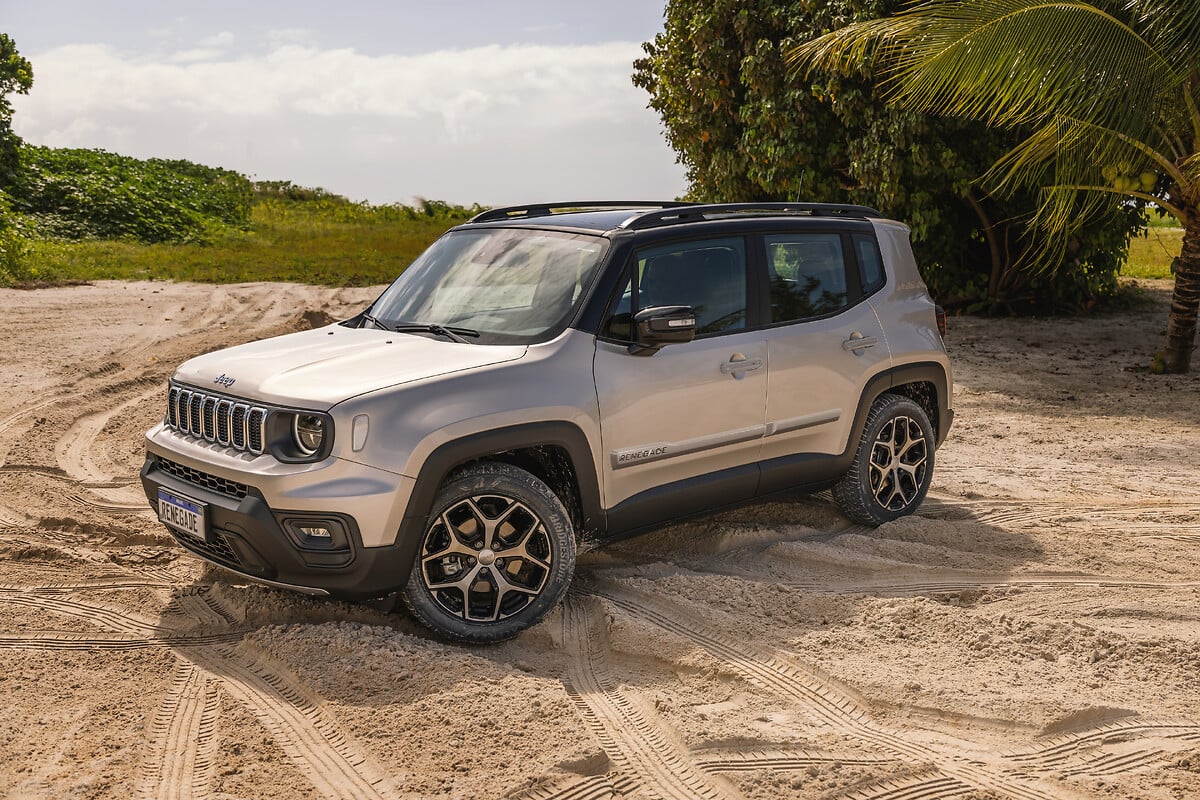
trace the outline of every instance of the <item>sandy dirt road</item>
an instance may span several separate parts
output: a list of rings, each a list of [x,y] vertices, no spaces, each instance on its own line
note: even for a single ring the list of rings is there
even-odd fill
[[[957,423],[938,459],[932,495],[916,516],[873,530],[851,526],[822,495],[796,498],[672,528],[581,556],[577,580],[563,608],[513,642],[483,649],[440,645],[403,615],[249,586],[183,552],[151,515],[136,479],[142,460],[141,433],[162,415],[165,381],[174,365],[190,355],[348,315],[375,292],[261,284],[220,287],[162,283],[105,283],[33,292],[0,290],[0,531],[0,798],[573,798],[845,798],[857,800],[1116,798],[1200,798],[1200,376],[1155,377],[1127,369],[1159,346],[1167,287],[1152,284],[1145,308],[1087,320],[953,320],[949,344],[957,371]]]

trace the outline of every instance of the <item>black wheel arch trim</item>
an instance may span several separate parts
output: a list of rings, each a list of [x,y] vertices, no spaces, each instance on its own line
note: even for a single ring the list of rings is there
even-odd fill
[[[606,516],[601,503],[599,481],[592,452],[585,434],[577,425],[564,421],[542,421],[510,426],[476,433],[444,443],[433,450],[421,466],[394,545],[404,553],[404,574],[397,576],[397,586],[405,585],[437,493],[444,481],[459,465],[512,451],[546,446],[559,447],[566,451],[574,469],[582,516],[582,531],[606,530]]]
[[[857,445],[857,441],[863,429],[867,413],[877,397],[890,389],[913,383],[929,383],[934,386],[937,417],[930,420],[935,428],[935,445],[940,448],[948,433],[953,421],[953,412],[950,406],[950,379],[945,367],[938,362],[924,361],[895,366],[875,376],[868,382],[860,400],[847,452],[852,453]]]

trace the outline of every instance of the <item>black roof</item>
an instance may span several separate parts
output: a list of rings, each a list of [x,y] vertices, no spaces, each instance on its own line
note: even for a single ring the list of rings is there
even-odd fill
[[[637,230],[715,219],[726,219],[744,217],[825,217],[862,219],[882,216],[879,211],[865,206],[811,203],[750,203],[700,204],[670,201],[572,201],[504,207],[488,210],[474,217],[468,224],[529,225],[539,227],[549,226],[599,232],[606,232],[620,229]]]

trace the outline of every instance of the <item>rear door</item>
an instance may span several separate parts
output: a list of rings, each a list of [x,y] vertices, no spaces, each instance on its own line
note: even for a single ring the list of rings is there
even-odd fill
[[[635,253],[618,304],[604,324],[596,348],[594,371],[601,421],[605,504],[611,509],[609,525],[615,529],[637,527],[751,497],[757,486],[757,463],[764,427],[767,378],[767,350],[764,332],[748,330],[748,240],[739,236],[681,242],[645,248]],[[631,315],[642,309],[667,305],[691,305],[697,316],[697,337],[692,343],[667,345],[652,355],[630,355]]]
[[[804,476],[796,457],[840,455],[848,444],[859,399],[868,379],[891,364],[885,333],[868,299],[883,283],[882,264],[873,234],[846,230],[808,231],[765,234],[760,241],[770,284],[770,326],[766,329],[769,367],[766,430],[761,456],[764,461],[762,493],[788,487]]]

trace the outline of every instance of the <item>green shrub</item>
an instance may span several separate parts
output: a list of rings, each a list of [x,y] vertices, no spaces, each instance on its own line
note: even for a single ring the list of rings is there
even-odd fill
[[[26,239],[21,235],[20,220],[12,214],[8,197],[4,192],[0,191],[0,287],[10,287],[37,279],[37,271],[28,258],[28,245]]]
[[[20,150],[19,167],[10,191],[14,209],[24,215],[33,236],[56,239],[130,239],[147,243],[207,241],[215,230],[230,226],[241,228],[248,226],[254,189],[247,177],[225,169],[209,167],[182,160],[136,159],[100,150],[70,149],[24,146]]]

